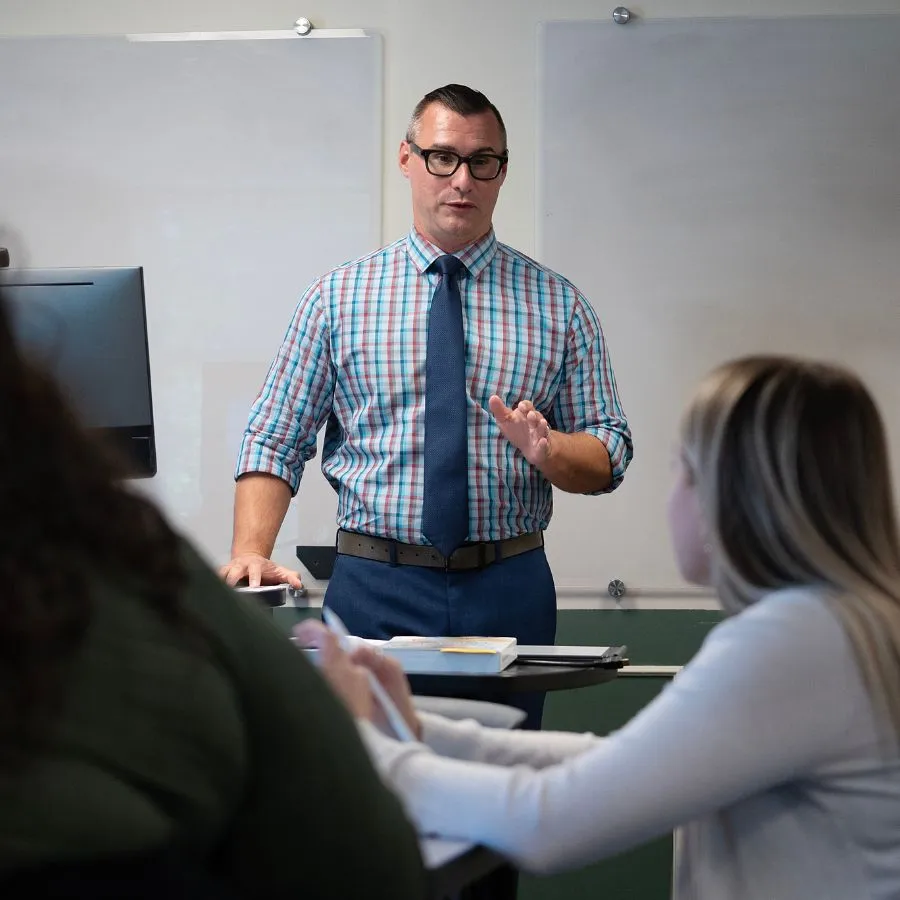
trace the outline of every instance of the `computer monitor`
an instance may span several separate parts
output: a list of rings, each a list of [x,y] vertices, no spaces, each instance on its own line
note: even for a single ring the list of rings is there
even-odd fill
[[[0,287],[11,315],[13,331],[27,356],[51,371],[85,425],[118,448],[131,477],[152,477],[157,471],[142,267],[115,268],[45,268],[0,270]]]

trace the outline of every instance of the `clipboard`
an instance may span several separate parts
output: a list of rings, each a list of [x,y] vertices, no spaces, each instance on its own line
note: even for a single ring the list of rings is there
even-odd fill
[[[623,645],[615,646],[540,645],[519,645],[516,662],[520,664],[545,665],[553,665],[573,667],[603,667],[618,668],[627,664],[627,647]]]

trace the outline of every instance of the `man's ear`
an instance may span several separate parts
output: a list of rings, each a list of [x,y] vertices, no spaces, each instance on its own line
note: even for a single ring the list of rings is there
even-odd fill
[[[398,165],[404,177],[409,178],[409,174],[408,170],[411,153],[408,141],[404,140],[401,141],[398,153]]]

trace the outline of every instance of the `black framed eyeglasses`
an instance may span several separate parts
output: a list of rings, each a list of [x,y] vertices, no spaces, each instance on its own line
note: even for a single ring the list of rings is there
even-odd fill
[[[497,178],[508,161],[508,151],[504,151],[503,155],[484,152],[463,156],[452,151],[438,148],[424,149],[413,142],[408,142],[412,151],[423,159],[427,170],[430,174],[440,177],[448,177],[453,175],[464,162],[473,178],[478,180],[489,181]]]

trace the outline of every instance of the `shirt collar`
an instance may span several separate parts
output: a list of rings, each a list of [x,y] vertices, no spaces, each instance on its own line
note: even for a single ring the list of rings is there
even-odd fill
[[[483,237],[454,254],[465,264],[470,276],[476,278],[487,268],[497,251],[498,244],[492,227]],[[421,275],[437,258],[445,254],[442,250],[423,237],[414,227],[407,236],[407,250],[410,260]]]

